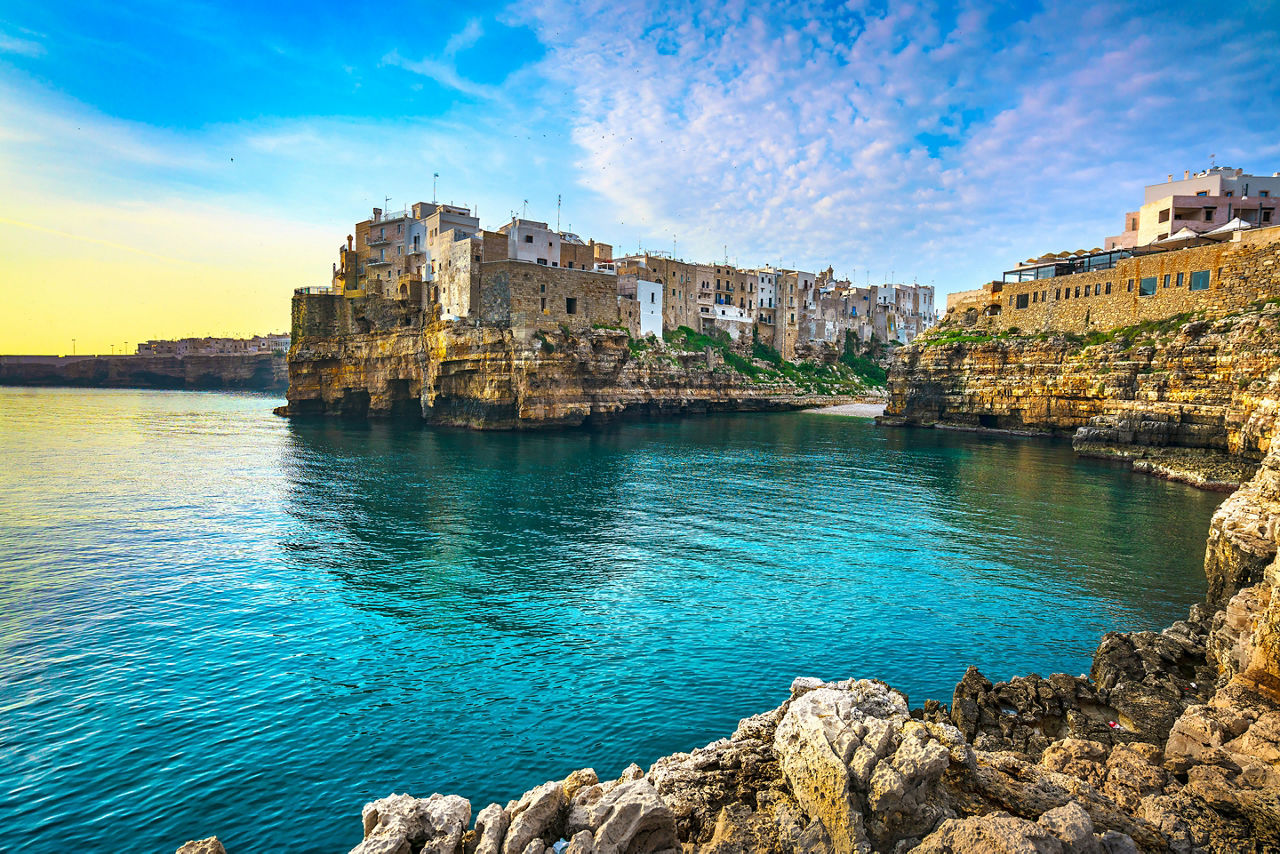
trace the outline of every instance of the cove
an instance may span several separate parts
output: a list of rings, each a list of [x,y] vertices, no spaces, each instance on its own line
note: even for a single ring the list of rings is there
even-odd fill
[[[548,433],[475,433],[386,424],[290,423],[272,416],[273,397],[211,393],[0,389],[0,790],[8,837],[37,852],[103,847],[105,839],[160,852],[216,831],[228,846],[343,852],[359,840],[358,804],[394,792],[459,792],[479,807],[586,765],[606,774],[723,736],[739,718],[777,706],[795,675],[882,678],[920,702],[945,700],[970,662],[994,679],[1032,672],[1085,672],[1103,632],[1164,627],[1202,597],[1204,533],[1221,496],[1134,474],[1117,466],[1074,458],[1068,444],[937,431],[878,429],[867,421],[801,413],[697,418]]]

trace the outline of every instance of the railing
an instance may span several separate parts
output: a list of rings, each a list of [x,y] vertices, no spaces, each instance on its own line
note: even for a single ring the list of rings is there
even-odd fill
[[[380,266],[389,265],[393,262],[390,260],[368,260],[365,262],[366,266]]]
[[[298,295],[306,295],[329,294],[334,293],[332,287],[316,286],[304,287],[295,288],[294,293]]]

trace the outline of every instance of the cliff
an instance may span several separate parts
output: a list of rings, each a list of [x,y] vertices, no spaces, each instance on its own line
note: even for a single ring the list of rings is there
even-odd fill
[[[1277,414],[1273,374],[1280,366],[1280,301],[1249,306],[1214,319],[1186,315],[1089,336],[984,334],[947,326],[898,353],[890,369],[885,422],[890,424],[1002,430],[1072,437],[1078,453],[1133,459],[1137,468],[1207,486],[1232,488],[1250,477],[1269,448]]]
[[[284,391],[287,386],[287,367],[284,357],[269,353],[246,354],[165,356],[132,355],[68,357],[42,356],[0,356],[0,384],[19,385],[173,389],[222,389],[268,391]]]
[[[755,361],[716,341],[692,353],[687,346],[632,339],[623,329],[563,326],[540,331],[442,321],[404,303],[376,298],[351,299],[326,295],[298,295],[294,305],[294,344],[290,352],[288,404],[281,412],[290,416],[419,417],[434,424],[490,429],[573,426],[624,417],[729,411],[757,411],[791,409],[853,400],[867,390],[852,371],[838,362],[800,367]]]

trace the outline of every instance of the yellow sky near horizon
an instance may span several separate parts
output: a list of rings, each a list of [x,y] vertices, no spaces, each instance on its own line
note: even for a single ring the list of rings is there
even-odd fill
[[[70,354],[78,354],[135,351],[137,343],[150,339],[210,335],[242,337],[290,329],[290,298],[296,286],[329,284],[329,269],[341,238],[311,224],[278,220],[213,205],[194,205],[185,201],[99,203],[58,201],[56,206],[21,192],[0,201],[0,251],[5,259],[3,279],[10,298],[0,317],[0,354]]]

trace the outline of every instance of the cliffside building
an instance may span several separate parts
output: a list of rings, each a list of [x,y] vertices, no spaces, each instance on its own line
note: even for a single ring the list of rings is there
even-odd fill
[[[1158,241],[1172,238],[1185,230],[1193,235],[1226,228],[1236,222],[1240,228],[1261,227],[1280,223],[1276,210],[1280,194],[1280,172],[1267,176],[1253,176],[1229,167],[1213,167],[1193,175],[1187,170],[1182,180],[1175,181],[1171,174],[1166,182],[1147,186],[1140,210],[1125,212],[1123,232],[1105,239],[1103,250],[1128,249],[1153,245]]]
[[[932,308],[932,288],[927,298],[892,295],[892,310],[874,308],[884,300],[864,294],[862,307],[854,294],[821,295],[816,273],[767,267],[744,269],[725,263],[699,264],[678,259],[669,253],[649,251],[614,259],[611,246],[551,228],[548,223],[515,216],[495,231],[485,230],[467,207],[420,202],[392,215],[375,208],[370,218],[356,224],[333,267],[332,292],[349,298],[376,297],[414,303],[444,320],[515,328],[524,332],[560,325],[625,325],[635,336],[658,335],[684,326],[705,334],[726,333],[733,339],[753,338],[779,350],[785,358],[794,359],[797,346],[825,342],[841,346],[846,328],[855,327],[861,341],[876,335],[890,341],[903,328],[922,329]],[[903,324],[896,313],[916,312],[917,322]]]

